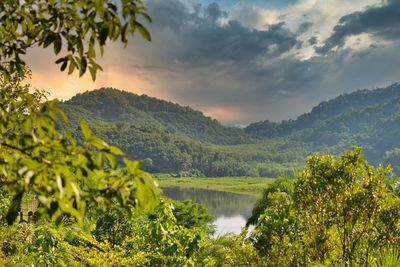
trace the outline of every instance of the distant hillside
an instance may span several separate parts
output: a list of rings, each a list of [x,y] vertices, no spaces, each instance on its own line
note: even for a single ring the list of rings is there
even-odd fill
[[[327,123],[327,121],[333,121],[340,122],[343,117],[350,117],[354,114],[361,113],[365,110],[368,111],[375,107],[379,109],[379,105],[385,105],[389,102],[400,97],[400,84],[394,84],[388,87],[372,90],[359,90],[355,92],[341,95],[331,100],[322,102],[317,106],[312,109],[310,113],[306,113],[300,116],[295,120],[289,120],[278,123],[268,121],[252,123],[244,129],[246,133],[252,136],[260,138],[265,138],[280,136],[285,136],[301,130],[320,127]],[[368,125],[369,124],[379,118],[376,116],[370,120],[366,117]],[[389,114],[382,114],[378,111],[380,118]]]
[[[386,88],[382,88],[373,90],[360,90],[353,93],[342,95],[334,99],[324,102],[313,108],[311,112],[301,115],[295,120],[284,121],[281,123],[272,123],[268,121],[251,124],[245,130],[246,133],[254,138],[269,138],[277,136],[285,136],[292,140],[302,141],[313,146],[325,146],[330,148],[335,151],[340,151],[344,148],[356,145],[364,148],[364,153],[367,159],[376,164],[382,162],[389,163],[393,163],[397,170],[400,164],[398,151],[400,147],[400,84],[395,84]]]
[[[242,130],[236,128],[224,126],[214,119],[205,116],[200,111],[196,111],[189,107],[184,107],[174,103],[143,95],[139,95],[110,88],[102,88],[102,89],[86,92],[82,94],[78,94],[69,100],[64,102],[62,106],[71,111],[75,109],[82,110],[89,115],[107,122],[121,122],[133,125],[153,126],[162,128],[172,133],[182,134],[196,140],[219,144],[235,144],[244,142],[245,136]]]
[[[205,175],[210,176],[243,175],[276,177],[281,174],[290,174],[303,165],[307,156],[317,151],[335,153],[341,153],[343,149],[357,145],[363,147],[366,158],[373,163],[392,163],[398,173],[400,164],[400,85],[395,84],[386,88],[371,90],[362,90],[340,96],[334,99],[322,102],[309,113],[303,114],[296,119],[278,123],[266,121],[254,123],[243,129],[224,126],[217,121],[205,116],[201,112],[173,103],[142,95],[142,96],[110,88],[105,88],[76,95],[71,100],[61,103],[61,107],[65,110],[71,122],[71,131],[79,137],[79,131],[75,131],[80,119],[88,121],[95,133],[109,142],[122,148],[130,158],[143,160],[145,169],[152,172],[180,173],[184,175]]]

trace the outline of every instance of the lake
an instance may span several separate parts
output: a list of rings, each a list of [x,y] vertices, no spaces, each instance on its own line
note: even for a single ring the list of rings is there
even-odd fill
[[[167,188],[162,188],[164,196],[174,200],[181,200],[192,199],[192,201],[203,205],[208,209],[209,213],[215,216],[214,224],[216,225],[216,231],[215,236],[216,236],[228,233],[233,233],[237,234],[241,232],[242,227],[244,227],[247,220],[251,215],[252,209],[258,197],[211,190],[187,188],[171,187],[165,187]]]

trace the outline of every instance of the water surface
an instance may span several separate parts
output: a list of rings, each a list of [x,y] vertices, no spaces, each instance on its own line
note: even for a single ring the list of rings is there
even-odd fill
[[[174,200],[178,200],[182,201],[188,199],[192,199],[192,201],[203,205],[207,208],[209,213],[215,217],[214,223],[216,226],[216,235],[220,235],[228,233],[233,233],[238,234],[245,225],[246,221],[250,217],[252,209],[257,199],[257,197],[233,193],[210,190],[202,189],[172,187],[163,188],[163,195]]]

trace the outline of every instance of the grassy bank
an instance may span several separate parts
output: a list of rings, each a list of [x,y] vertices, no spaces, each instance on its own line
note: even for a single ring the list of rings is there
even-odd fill
[[[156,178],[156,180],[159,184],[161,188],[166,187],[173,187],[175,186],[183,188],[194,188],[205,189],[228,192],[250,195],[258,196],[268,185],[275,180],[271,178],[266,178],[238,177],[219,177],[217,178]]]

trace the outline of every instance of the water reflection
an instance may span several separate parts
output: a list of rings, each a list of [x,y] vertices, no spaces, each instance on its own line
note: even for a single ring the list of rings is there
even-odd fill
[[[219,235],[231,232],[236,233],[240,233],[241,229],[245,224],[248,217],[250,217],[253,206],[257,199],[256,197],[232,193],[209,190],[201,189],[170,187],[167,188],[163,188],[163,195],[174,200],[181,200],[192,199],[193,202],[199,203],[208,208],[209,213],[215,216],[215,221],[213,222],[216,226],[216,235]]]
[[[212,223],[216,225],[216,231],[215,236],[221,235],[229,233],[233,233],[238,234],[246,223],[247,218],[246,220],[242,215],[236,215],[238,216],[228,217],[220,216]]]

